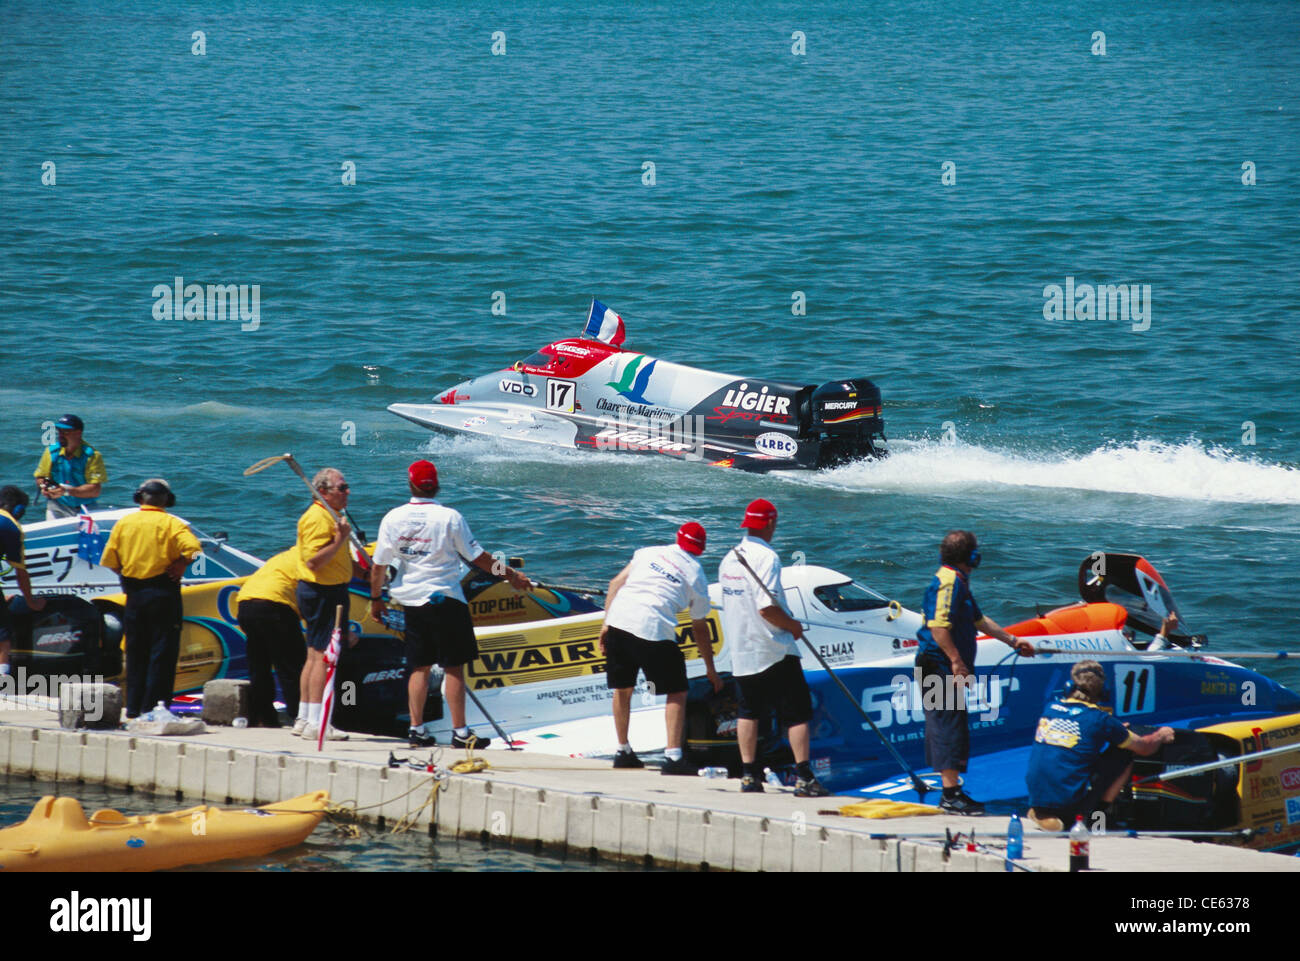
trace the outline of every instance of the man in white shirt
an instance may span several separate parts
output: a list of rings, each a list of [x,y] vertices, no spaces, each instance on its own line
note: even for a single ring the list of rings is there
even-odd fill
[[[640,768],[644,766],[632,749],[628,737],[631,698],[638,671],[643,670],[653,693],[667,695],[665,714],[667,743],[666,762],[660,773],[667,775],[696,774],[683,755],[687,682],[684,656],[676,641],[677,614],[688,607],[695,637],[709,680],[717,692],[723,685],[715,670],[707,617],[710,607],[707,579],[697,558],[705,550],[706,532],[700,524],[689,521],[678,530],[676,544],[643,548],[636,551],[630,563],[609,583],[605,619],[600,636],[600,649],[606,657],[607,687],[613,690],[613,714],[619,745],[613,764],[614,768]]]
[[[380,622],[385,606],[381,596],[388,565],[397,568],[388,595],[404,609],[410,719],[409,741],[412,747],[429,746],[436,742],[421,729],[431,667],[435,660],[446,672],[445,692],[454,728],[451,747],[486,748],[491,739],[477,736],[466,726],[464,666],[478,656],[477,645],[469,609],[460,584],[462,560],[490,573],[501,575],[517,590],[532,590],[532,582],[516,569],[494,570],[493,558],[478,544],[460,512],[434,502],[439,489],[436,467],[426,459],[411,463],[408,473],[411,501],[387,513],[380,526],[373,558],[370,596],[372,617]]]
[[[752,793],[763,792],[762,764],[757,760],[758,724],[776,710],[780,724],[788,727],[788,739],[797,764],[796,797],[819,797],[831,794],[815,777],[809,764],[810,746],[811,695],[803,674],[796,641],[803,636],[802,628],[784,605],[780,558],[769,544],[777,525],[777,509],[765,498],[750,502],[740,526],[749,532],[726,556],[718,569],[722,598],[722,632],[731,655],[733,673],[737,682],[739,709],[737,736],[744,769],[741,792]]]

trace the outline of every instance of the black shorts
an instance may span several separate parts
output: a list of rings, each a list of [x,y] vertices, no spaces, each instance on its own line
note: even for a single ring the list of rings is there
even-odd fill
[[[788,727],[808,722],[812,716],[811,694],[803,674],[800,658],[788,655],[780,661],[758,674],[735,677],[738,690],[738,718],[763,721],[771,711],[776,711],[781,726]]]
[[[328,586],[303,580],[298,582],[296,595],[299,611],[306,625],[306,644],[313,650],[324,652],[328,647],[334,629],[337,606],[343,606],[343,627],[346,632],[350,614],[350,594],[347,582]]]
[[[968,714],[964,697],[956,691],[954,674],[941,662],[927,658],[918,658],[916,664],[921,670],[921,697],[924,716],[926,764],[935,771],[952,770],[965,773],[970,753],[970,740]]]
[[[1101,754],[1092,764],[1089,789],[1071,804],[1063,807],[1053,807],[1033,804],[1031,799],[1031,805],[1039,819],[1054,817],[1060,819],[1067,830],[1074,823],[1076,816],[1082,815],[1091,829],[1092,814],[1103,807],[1102,797],[1106,791],[1127,769],[1134,759],[1133,752],[1112,746]]]
[[[606,663],[607,685],[609,689],[626,689],[635,687],[638,670],[643,671],[655,694],[672,694],[684,692],[688,689],[684,655],[675,640],[649,641],[611,626],[606,635]]]
[[[16,627],[9,606],[9,600],[0,593],[0,643],[12,643],[16,638]]]
[[[454,598],[440,597],[418,607],[404,607],[407,673],[416,668],[429,666],[435,663],[444,668],[461,666],[475,659],[478,653],[471,615],[468,605]]]

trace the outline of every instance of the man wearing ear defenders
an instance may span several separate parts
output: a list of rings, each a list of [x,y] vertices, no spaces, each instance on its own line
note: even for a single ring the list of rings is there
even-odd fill
[[[126,637],[126,713],[129,720],[159,702],[169,705],[173,691],[183,617],[180,581],[192,558],[201,553],[201,544],[183,521],[165,511],[177,501],[166,481],[156,477],[142,483],[132,497],[141,508],[115,522],[99,563],[118,573],[126,598],[123,624]]]
[[[1104,668],[1095,660],[1076,662],[1071,671],[1071,687],[1064,697],[1047,705],[1039,722],[1026,775],[1030,804],[1029,816],[1044,830],[1061,831],[1081,814],[1088,820],[1096,810],[1104,810],[1114,801],[1128,779],[1135,753],[1147,757],[1175,739],[1175,731],[1166,725],[1145,736],[1135,736],[1101,704],[1107,701]]]
[[[44,598],[33,596],[30,577],[25,567],[25,554],[23,534],[20,522],[30,501],[27,494],[15,486],[4,486],[0,491],[0,563],[6,563],[13,568],[19,588],[29,609],[36,611],[42,610],[46,604]],[[0,591],[0,675],[10,674],[10,651],[13,638],[13,624],[7,600]]]
[[[923,627],[916,633],[920,643],[916,660],[922,692],[937,688],[945,693],[938,704],[924,695],[926,762],[941,774],[943,790],[939,808],[950,813],[977,815],[983,813],[983,804],[967,796],[960,786],[960,774],[965,772],[970,753],[968,720],[965,699],[965,680],[973,675],[978,630],[1004,642],[1026,657],[1036,653],[1031,642],[1014,637],[982,613],[969,588],[969,576],[982,560],[974,533],[956,529],[947,534],[940,545],[941,565],[928,588],[923,603]]]

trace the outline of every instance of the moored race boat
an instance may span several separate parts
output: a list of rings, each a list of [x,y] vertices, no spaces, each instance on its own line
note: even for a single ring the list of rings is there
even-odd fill
[[[134,512],[136,508],[115,508],[25,524],[23,528],[27,569],[36,595],[74,595],[87,598],[102,594],[118,593],[121,588],[117,574],[97,563],[113,526],[123,517]],[[203,551],[189,566],[183,575],[182,584],[196,584],[247,576],[261,566],[261,560],[228,544],[226,533],[206,534],[185,520],[198,539]],[[6,567],[0,574],[0,585],[8,596],[16,591],[14,572]]]
[[[971,715],[971,770],[965,781],[973,796],[1012,803],[1025,796],[1024,772],[1042,706],[1066,687],[1073,663],[1094,657],[1104,666],[1116,716],[1127,723],[1216,732],[1259,729],[1280,744],[1290,730],[1300,743],[1300,726],[1277,720],[1300,710],[1300,695],[1260,673],[1204,652],[1205,636],[1175,632],[1170,649],[1151,650],[1152,640],[1165,613],[1178,613],[1170,591],[1154,567],[1137,555],[1095,554],[1083,560],[1079,574],[1081,601],[1007,627],[1009,632],[1032,640],[1043,653],[1024,659],[994,638],[980,638],[967,705]],[[812,762],[818,778],[835,791],[914,800],[912,779],[897,763],[884,740],[932,787],[939,777],[924,768],[924,692],[914,673],[916,615],[912,614],[890,650],[875,639],[860,640],[852,662],[830,665],[855,698],[850,702],[821,667],[805,659],[805,673],[813,693]],[[735,740],[736,700],[730,677],[718,695],[701,679],[693,680],[688,705],[688,746],[701,763],[739,767]],[[531,750],[601,758],[613,754],[612,726],[607,716],[533,727],[516,735]],[[1256,778],[1243,790],[1275,794],[1275,824],[1284,839],[1300,835],[1300,768],[1295,760],[1266,784]],[[784,584],[793,615],[810,628],[807,636],[824,650],[834,651],[837,637],[852,636],[853,626],[843,623],[832,634],[824,606],[808,605],[807,593],[789,580],[800,568],[786,568]],[[663,747],[662,708],[648,705],[634,709],[630,738],[640,752]],[[774,728],[766,730],[759,748],[774,770],[789,764],[788,747]],[[721,674],[726,663],[725,638],[718,660]]]
[[[102,510],[28,524],[23,527],[27,568],[34,592],[47,600],[41,612],[30,612],[16,589],[15,573],[7,567],[0,573],[0,585],[8,597],[17,632],[11,657],[15,672],[21,668],[25,675],[46,677],[71,675],[117,677],[122,671],[122,611],[124,600],[118,575],[98,562],[114,524],[135,508]],[[182,576],[183,591],[206,585],[218,585],[248,576],[261,566],[262,560],[227,543],[225,533],[209,535],[191,526],[202,548]],[[218,653],[195,643],[195,634],[184,636],[178,674],[179,690],[189,690],[214,677],[227,676],[216,663],[242,658],[242,645],[227,636]]]

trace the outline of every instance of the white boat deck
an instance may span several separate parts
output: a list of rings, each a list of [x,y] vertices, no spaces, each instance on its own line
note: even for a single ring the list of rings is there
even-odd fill
[[[493,843],[568,851],[692,869],[755,871],[1005,871],[1002,849],[1007,821],[1001,817],[962,818],[939,815],[877,820],[840,816],[837,809],[854,798],[799,799],[789,788],[742,796],[738,781],[663,776],[654,770],[612,770],[608,762],[494,748],[479,753],[491,766],[480,774],[454,775],[444,782],[431,815],[438,834],[489,838]],[[188,737],[143,737],[120,731],[61,731],[54,712],[9,701],[0,704],[0,772],[51,781],[101,783],[216,804],[265,804],[324,787],[336,803],[356,805],[363,817],[393,820],[414,815],[419,825],[430,826],[432,776],[407,767],[387,768],[389,753],[448,765],[464,757],[464,752],[441,749],[414,751],[395,739],[355,734],[347,742],[330,742],[323,753],[284,730],[213,728]],[[1300,858],[1172,838],[1107,836],[1092,838],[1091,866],[1096,871],[1153,872],[1300,872]],[[1024,871],[1065,871],[1068,864],[1067,840],[1026,827]],[[973,854],[959,849],[945,859],[942,839],[945,829],[974,836],[980,846]]]

